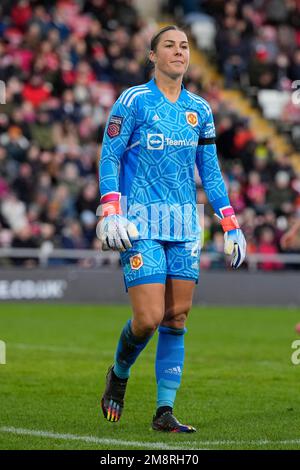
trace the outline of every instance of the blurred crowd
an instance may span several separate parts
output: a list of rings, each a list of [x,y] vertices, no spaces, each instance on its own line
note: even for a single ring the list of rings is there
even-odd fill
[[[291,83],[299,79],[300,73],[300,3],[295,0],[257,0],[253,1],[231,0],[227,2],[207,2],[207,8],[210,13],[214,10],[214,17],[218,23],[216,43],[218,54],[218,59],[223,69],[227,85],[231,86],[234,80],[240,80],[245,73],[251,85],[261,88],[275,88],[281,91],[291,90]],[[213,8],[218,4],[219,8]]]
[[[0,5],[0,78],[6,85],[6,104],[0,104],[0,247],[39,247],[45,244],[60,248],[98,248],[95,230],[96,222],[96,210],[99,203],[98,174],[98,162],[103,131],[111,106],[124,88],[141,83],[148,79],[145,67],[145,53],[154,29],[139,17],[130,0],[88,0],[84,1],[66,0],[51,1],[3,0]]]
[[[217,86],[210,86],[207,91],[200,88],[202,71],[195,65],[190,68],[187,85],[191,91],[198,93],[209,101],[214,114],[217,134],[217,144],[218,152],[231,203],[234,208],[245,234],[248,245],[248,253],[271,254],[276,254],[283,251],[280,245],[280,240],[283,234],[300,214],[300,173],[295,171],[289,154],[278,154],[271,141],[258,141],[249,127],[247,119],[243,116],[237,115],[228,102],[223,102],[220,91]],[[213,267],[224,266],[223,249],[223,235],[220,231],[219,222],[214,218],[199,180],[198,193],[198,203],[205,203],[204,238],[204,251],[219,254],[219,259],[212,263]],[[276,270],[285,267],[282,263],[272,262],[260,263],[260,268],[266,270]],[[212,265],[205,262],[203,267]]]
[[[237,0],[231,0],[223,3],[223,7],[214,10],[214,1],[207,3],[207,10],[210,14],[213,10],[217,28],[217,33],[215,43],[217,54],[217,60],[225,78],[225,86],[230,87],[241,86],[252,91],[252,97],[261,107],[264,115],[275,120],[280,130],[286,132],[296,148],[300,150],[300,107],[299,103],[300,75],[300,2],[296,0],[257,0],[253,1]],[[216,1],[219,7],[221,2]]]
[[[189,25],[195,36],[199,33],[200,44],[217,60],[218,65],[224,76],[226,88],[255,89],[257,95],[260,89],[276,90],[281,94],[299,89],[300,81],[293,89],[293,83],[300,80],[300,2],[296,0],[218,0],[174,0],[167,2],[167,11],[176,16],[178,22]],[[190,72],[193,78],[192,90],[207,99],[212,107],[216,121],[218,151],[229,190],[230,199],[246,234],[249,253],[276,254],[283,251],[280,242],[282,235],[295,220],[300,217],[300,172],[293,168],[290,154],[280,154],[274,146],[272,140],[258,141],[249,127],[246,117],[237,115],[228,103],[222,102],[221,95],[216,84],[210,84],[205,90],[201,89],[203,72],[195,65]],[[211,217],[205,217],[205,249],[214,253],[219,253],[221,259],[212,264],[216,266],[225,264],[222,256],[223,240]],[[294,102],[290,99],[281,112],[280,120],[291,123],[293,130],[300,124],[300,99]],[[260,268],[266,270],[276,270],[285,267],[280,263],[267,263],[260,263]],[[205,201],[205,195],[199,189],[199,201]],[[295,246],[291,251],[300,252],[300,241]],[[191,27],[197,23],[200,27]],[[211,42],[206,40],[210,36]]]
[[[243,89],[256,106],[260,107],[264,116],[268,119],[273,120],[279,131],[285,133],[296,149],[300,151],[300,15],[300,0],[169,0],[167,11],[176,16],[177,21],[190,26],[199,47],[207,52],[224,76],[225,87],[230,88]]]
[[[261,88],[284,90],[291,91],[291,83],[299,79],[300,73],[300,0],[231,0],[227,1],[219,0],[168,0],[167,5],[167,11],[176,16],[178,21],[186,20],[190,24],[196,21],[202,21],[203,30],[207,24],[206,20],[213,20],[214,30],[211,36],[212,42],[206,42],[207,49],[214,49],[218,63],[225,76],[226,86],[231,87],[235,82],[239,84],[248,84]],[[210,37],[210,31],[206,34]]]
[[[151,37],[158,26],[141,19],[131,0],[60,0],[54,1],[2,0],[0,7],[0,78],[6,85],[6,104],[0,104],[0,247],[54,248],[99,249],[99,243],[95,231],[97,221],[96,212],[99,202],[98,175],[98,162],[104,128],[111,106],[124,88],[148,81],[151,72],[146,65],[146,55]],[[213,84],[205,91],[201,85],[204,72],[195,64],[190,67],[185,83],[187,88],[208,100],[214,112],[218,138],[218,150],[231,201],[245,232],[250,253],[279,253],[279,238],[300,211],[300,175],[293,169],[289,154],[278,156],[270,141],[257,142],[252,134],[244,117],[237,115],[228,103],[223,102],[217,85]],[[212,262],[203,262],[203,267],[222,267],[224,263],[222,254],[223,240],[219,225],[206,203],[205,223],[205,250],[221,257]],[[281,269],[283,264],[263,262],[260,267],[265,270]],[[33,266],[36,262],[31,259],[13,259],[9,263]],[[198,203],[205,203],[205,195],[198,180]],[[234,16],[233,7],[226,7],[229,17]],[[226,2],[227,6],[238,2]]]

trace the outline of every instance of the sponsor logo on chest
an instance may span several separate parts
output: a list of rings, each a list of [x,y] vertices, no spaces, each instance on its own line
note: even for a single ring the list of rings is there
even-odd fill
[[[163,150],[164,146],[164,135],[162,134],[147,134],[147,149],[150,150]]]
[[[167,137],[164,136],[164,134],[147,134],[147,150],[162,150],[167,146],[191,147],[196,147],[198,143],[198,140],[188,139],[174,139]]]

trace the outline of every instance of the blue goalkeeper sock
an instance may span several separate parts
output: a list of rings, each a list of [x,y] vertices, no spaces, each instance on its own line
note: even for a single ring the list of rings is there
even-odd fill
[[[157,408],[164,407],[169,407],[173,408],[176,396],[176,393],[180,385],[184,361],[184,335],[187,329],[178,329],[161,326],[159,328],[159,336],[156,355],[156,370],[157,392]]]
[[[130,368],[134,363],[138,356],[146,346],[152,336],[141,338],[134,335],[131,328],[131,320],[128,320],[122,332],[119,340],[115,357],[114,371],[117,377],[123,379],[127,379],[130,374]]]

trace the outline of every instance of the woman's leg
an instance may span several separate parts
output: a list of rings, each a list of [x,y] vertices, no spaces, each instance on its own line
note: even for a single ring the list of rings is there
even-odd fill
[[[152,336],[163,319],[165,312],[165,284],[153,283],[151,284],[143,284],[129,288],[128,291],[133,312],[132,327],[133,334],[139,337]]]
[[[128,378],[130,374],[130,369],[139,355],[146,346],[163,318],[165,305],[164,303],[165,285],[159,283],[135,285],[128,289],[133,312],[133,318],[127,322],[123,329],[119,340],[115,357],[115,362],[108,372],[106,382],[106,387],[101,402],[102,410],[105,418],[109,421],[117,421],[120,419],[124,405],[124,400]]]
[[[193,294],[195,286],[195,280],[185,280],[168,278],[166,282],[165,295],[165,313],[161,325],[166,327],[178,329],[184,329],[187,317],[192,305]]]
[[[131,367],[154,333],[162,320],[164,315],[164,300],[165,288],[164,284],[155,283],[151,284],[145,284],[134,286],[128,289],[131,304],[133,313],[133,318],[127,322],[121,334],[116,352],[115,359],[114,372],[119,378],[126,379],[129,377]]]
[[[166,284],[165,299],[165,312],[164,317],[159,328],[159,336],[157,348],[156,361],[157,397],[157,412],[153,424],[154,428],[167,430],[166,427],[174,428],[179,432],[192,432],[196,430],[190,426],[182,425],[171,415],[172,413],[177,391],[180,385],[184,362],[184,345],[185,323],[192,304],[193,293],[195,285],[195,281],[191,280],[173,279],[168,279]]]
[[[164,316],[165,302],[166,259],[163,244],[154,240],[139,240],[133,244],[132,248],[121,254],[121,258],[125,280],[131,302],[133,314],[132,319],[127,321],[119,339],[115,356],[115,363],[108,371],[105,390],[101,401],[104,417],[110,421],[119,421],[122,412],[127,381],[130,373],[130,369],[139,355],[146,346]]]

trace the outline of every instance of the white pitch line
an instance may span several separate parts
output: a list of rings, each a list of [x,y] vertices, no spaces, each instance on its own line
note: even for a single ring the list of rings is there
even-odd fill
[[[252,446],[275,445],[291,445],[296,444],[300,445],[300,439],[284,440],[279,440],[275,441],[271,440],[266,440],[262,439],[261,440],[239,441],[235,440],[231,440],[209,441],[198,441],[198,445],[205,446],[221,446],[225,445],[248,446]],[[192,443],[195,444],[197,443]]]
[[[0,432],[5,433],[9,433],[19,435],[24,435],[62,440],[80,441],[88,443],[125,446],[140,447],[147,447],[150,449],[173,450],[204,450],[203,447],[208,451],[207,447],[216,446],[248,446],[259,447],[265,445],[300,445],[300,439],[282,440],[273,441],[264,439],[244,441],[232,440],[198,441],[184,441],[183,445],[179,446],[177,445],[173,446],[160,442],[153,442],[131,441],[113,439],[101,438],[94,436],[83,436],[71,434],[63,434],[46,431],[34,430],[11,427],[1,427]]]
[[[48,438],[50,439],[54,439],[70,441],[80,441],[88,443],[120,446],[131,447],[143,447],[151,449],[166,450],[184,450],[189,443],[185,442],[184,446],[180,446],[176,445],[174,446],[168,445],[162,442],[153,442],[131,441],[121,440],[115,439],[101,438],[94,436],[82,436],[71,434],[65,434],[57,433],[46,431],[25,429],[21,428],[9,427],[0,427],[0,433],[8,433],[18,435],[23,435]]]

